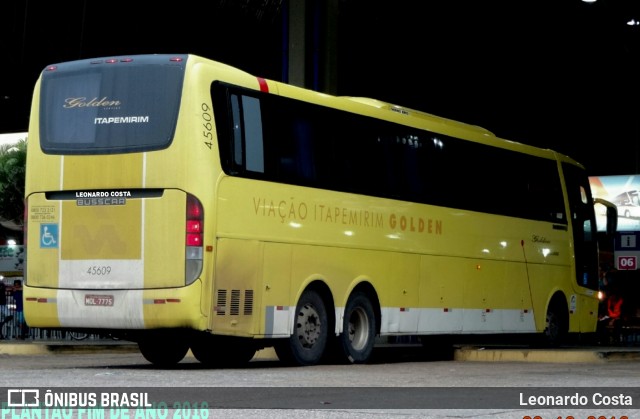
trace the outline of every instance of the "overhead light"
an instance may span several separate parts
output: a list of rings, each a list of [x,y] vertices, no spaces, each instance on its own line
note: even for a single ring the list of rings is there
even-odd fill
[[[583,2],[588,3],[593,3],[597,1],[598,0],[582,0]]]

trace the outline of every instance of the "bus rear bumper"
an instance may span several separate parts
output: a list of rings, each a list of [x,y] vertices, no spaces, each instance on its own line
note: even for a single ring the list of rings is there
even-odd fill
[[[200,307],[201,286],[199,280],[187,287],[144,290],[109,290],[101,289],[93,290],[53,289],[30,287],[24,287],[24,304],[25,318],[29,327],[52,328],[114,329],[135,330],[162,328],[183,328],[200,329],[205,323]]]

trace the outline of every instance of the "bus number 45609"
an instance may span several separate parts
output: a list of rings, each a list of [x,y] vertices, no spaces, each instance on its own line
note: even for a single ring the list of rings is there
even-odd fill
[[[92,266],[87,269],[86,273],[89,275],[98,275],[100,276],[109,275],[111,271],[111,267],[109,266]]]

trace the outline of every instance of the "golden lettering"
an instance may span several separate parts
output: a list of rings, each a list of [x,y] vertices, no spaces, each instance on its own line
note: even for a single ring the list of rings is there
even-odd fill
[[[319,203],[313,205],[312,220],[317,222],[374,228],[385,228],[385,213],[362,209],[352,209],[341,206],[332,206]],[[253,210],[255,215],[277,218],[283,223],[290,221],[304,221],[309,215],[309,208],[306,202],[293,199],[281,199],[277,201],[266,198],[253,197]],[[388,228],[405,232],[436,234],[442,234],[443,228],[442,220],[392,213],[388,215]]]
[[[122,102],[115,100],[109,100],[105,97],[99,99],[95,97],[89,100],[85,97],[77,97],[73,98],[69,98],[65,99],[65,104],[62,106],[65,108],[72,108],[95,107],[107,107],[120,106]]]
[[[442,234],[442,220],[425,219],[421,217],[405,216],[403,215],[399,217],[395,214],[389,214],[389,227],[393,230],[399,229],[401,231],[407,231],[411,232],[424,233],[426,228],[426,234]]]

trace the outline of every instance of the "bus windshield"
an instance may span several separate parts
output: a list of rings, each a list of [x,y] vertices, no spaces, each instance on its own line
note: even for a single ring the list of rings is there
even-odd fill
[[[155,150],[168,147],[173,137],[181,98],[184,73],[184,59],[178,59],[164,65],[156,65],[161,56],[151,56],[134,60],[112,62],[108,60],[85,60],[73,63],[65,63],[47,67],[42,75],[42,85],[40,101],[41,112],[40,124],[41,146],[43,151],[48,154],[106,154]]]

